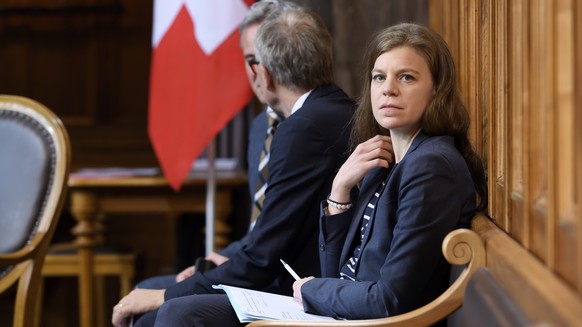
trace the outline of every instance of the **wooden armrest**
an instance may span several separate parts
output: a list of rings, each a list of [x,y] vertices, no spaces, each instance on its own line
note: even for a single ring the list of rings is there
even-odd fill
[[[46,232],[37,232],[34,236],[30,242],[15,252],[9,253],[4,253],[0,254],[0,267],[5,266],[14,265],[24,261],[31,258],[35,256],[39,249],[39,245],[42,240],[45,236]]]
[[[10,272],[0,279],[0,293],[2,293],[10,287],[13,286],[25,269],[29,267],[31,261],[26,261],[12,266]],[[5,268],[7,267],[1,267],[0,271]]]
[[[458,229],[449,233],[444,240],[442,246],[443,253],[448,262],[458,266],[465,265],[459,276],[444,293],[431,302],[415,310],[402,314],[390,317],[382,318],[361,320],[316,322],[310,321],[275,320],[264,320],[251,323],[249,327],[292,327],[307,326],[319,327],[334,326],[368,327],[381,326],[428,326],[445,318],[461,306],[466,286],[472,274],[485,264],[485,251],[483,243],[478,234],[469,229]]]

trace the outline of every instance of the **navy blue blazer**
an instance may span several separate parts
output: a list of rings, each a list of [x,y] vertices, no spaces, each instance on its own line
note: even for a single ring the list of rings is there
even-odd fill
[[[376,169],[369,172],[363,181],[355,206],[347,212],[327,217],[323,213],[323,201],[321,205],[320,232],[320,255],[322,276],[331,278],[319,278],[306,282],[301,288],[304,307],[307,312],[340,318],[363,319],[391,316],[415,309],[435,299],[448,287],[450,266],[442,256],[441,245],[445,236],[455,228],[468,227],[476,209],[476,196],[470,172],[461,154],[455,149],[453,136],[428,136],[420,132],[403,158],[389,173],[386,169]],[[353,254],[354,244],[360,236],[360,223],[364,210],[377,187],[389,175],[387,184],[379,199],[375,213],[371,219],[371,225],[362,242],[363,246],[356,274],[356,282],[339,279],[339,270]]]
[[[272,142],[269,165],[269,179],[262,213],[242,248],[231,256],[227,262],[205,273],[197,273],[182,282],[168,288],[165,293],[165,299],[194,294],[217,293],[212,287],[213,284],[225,284],[283,294],[291,295],[293,279],[283,268],[279,259],[285,259],[301,276],[320,275],[317,247],[319,210],[319,201],[329,193],[334,176],[346,158],[351,118],[355,109],[355,103],[336,85],[326,85],[314,89],[307,98],[302,107],[279,125]]]

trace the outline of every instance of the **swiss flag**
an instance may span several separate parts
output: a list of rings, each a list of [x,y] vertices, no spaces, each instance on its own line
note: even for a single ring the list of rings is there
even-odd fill
[[[155,0],[152,45],[153,49],[150,76],[149,120],[148,127],[150,139],[164,174],[175,191],[179,190],[194,161],[201,153],[207,145],[219,132],[251,99],[253,94],[246,76],[243,56],[239,44],[238,28],[248,8],[248,4],[241,0]]]

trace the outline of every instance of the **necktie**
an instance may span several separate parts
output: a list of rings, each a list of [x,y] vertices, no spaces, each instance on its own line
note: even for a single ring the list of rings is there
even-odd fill
[[[266,187],[267,189],[268,171],[268,164],[270,156],[270,148],[273,136],[280,121],[280,119],[277,114],[271,111],[267,111],[268,125],[267,133],[261,153],[258,169],[257,187],[253,199],[253,210],[250,225],[251,230],[253,228],[259,215],[262,211]]]

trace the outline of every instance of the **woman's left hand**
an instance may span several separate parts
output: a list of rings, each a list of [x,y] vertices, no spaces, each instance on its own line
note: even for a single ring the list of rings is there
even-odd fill
[[[301,288],[303,284],[315,278],[316,277],[311,276],[309,277],[303,278],[298,280],[294,282],[293,287],[293,295],[294,299],[300,303],[302,303],[302,299]]]

